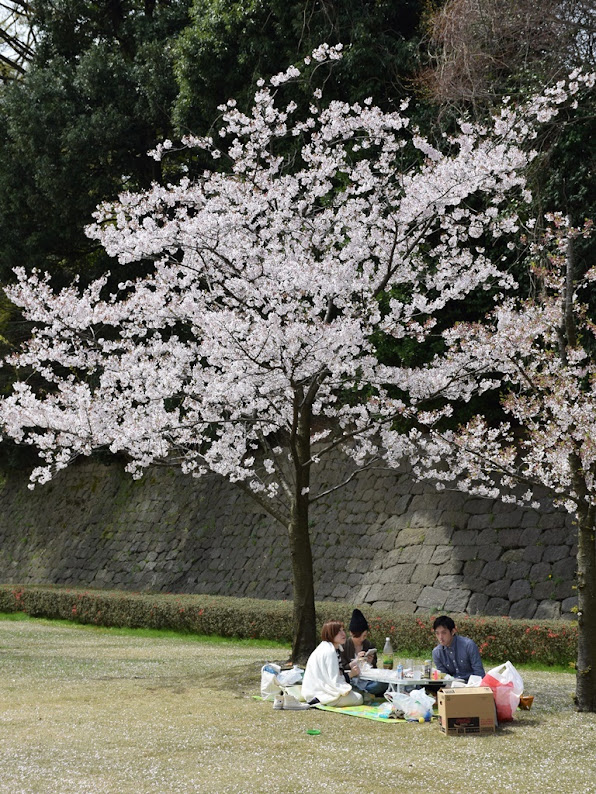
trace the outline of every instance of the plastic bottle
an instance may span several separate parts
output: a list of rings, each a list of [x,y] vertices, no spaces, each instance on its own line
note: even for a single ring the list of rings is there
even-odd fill
[[[432,661],[428,659],[424,661],[424,665],[423,678],[427,679],[431,679],[431,675]]]
[[[383,669],[393,669],[393,658],[394,654],[392,645],[389,637],[386,637],[385,645],[384,645],[382,657],[383,663]]]
[[[397,666],[397,678],[399,679],[403,679],[403,665],[400,661]]]

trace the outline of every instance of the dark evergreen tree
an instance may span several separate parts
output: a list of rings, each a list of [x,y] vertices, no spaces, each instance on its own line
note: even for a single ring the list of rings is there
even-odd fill
[[[84,0],[38,1],[35,6],[38,45],[33,59],[23,78],[4,89],[0,106],[0,280],[8,279],[13,266],[39,267],[57,274],[89,274],[106,269],[107,262],[94,244],[85,237],[84,230],[98,201],[115,197],[122,188],[147,186],[153,178],[160,178],[156,165],[145,153],[171,131],[171,107],[177,93],[171,59],[171,42],[188,21],[188,0],[157,1],[117,0],[107,3]]]
[[[176,47],[176,71],[181,91],[176,103],[175,118],[181,131],[204,132],[217,116],[217,106],[231,97],[247,107],[257,79],[274,74],[289,64],[301,59],[322,42],[344,44],[344,58],[330,76],[326,91],[326,97],[339,97],[348,101],[361,100],[370,94],[379,106],[388,107],[412,92],[413,79],[418,67],[419,26],[423,4],[422,0],[306,0],[299,3],[289,3],[284,0],[195,0],[192,11],[192,22],[181,37]]]

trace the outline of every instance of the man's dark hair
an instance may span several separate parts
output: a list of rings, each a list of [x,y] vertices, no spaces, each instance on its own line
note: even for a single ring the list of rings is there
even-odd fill
[[[443,615],[436,618],[433,624],[433,631],[440,627],[445,627],[451,632],[455,630],[455,624],[452,618],[445,615]]]

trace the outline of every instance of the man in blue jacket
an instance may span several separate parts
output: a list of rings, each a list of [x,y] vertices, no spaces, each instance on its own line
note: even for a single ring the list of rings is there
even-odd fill
[[[452,618],[444,615],[434,619],[433,629],[439,644],[434,648],[432,653],[434,666],[440,671],[467,682],[471,675],[477,675],[483,677],[485,673],[478,648],[475,642],[469,638],[457,635],[455,623]]]

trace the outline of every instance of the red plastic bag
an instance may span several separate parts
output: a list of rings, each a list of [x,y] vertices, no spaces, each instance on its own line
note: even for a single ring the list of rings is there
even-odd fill
[[[523,682],[520,675],[512,664],[508,660],[506,663],[490,670],[482,680],[481,685],[490,687],[493,691],[496,706],[497,718],[499,722],[513,721],[513,715],[519,704],[520,697],[523,692]]]

